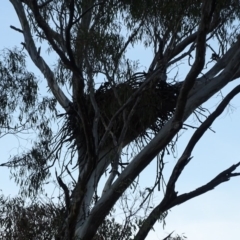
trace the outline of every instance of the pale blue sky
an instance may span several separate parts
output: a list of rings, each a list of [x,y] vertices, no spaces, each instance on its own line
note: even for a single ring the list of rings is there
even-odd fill
[[[166,225],[164,231],[161,225],[155,225],[155,232],[150,233],[147,239],[152,240],[162,239],[167,234],[174,230],[179,234],[184,233],[191,240],[214,240],[239,239],[240,211],[240,178],[236,178],[219,186],[214,190],[174,208],[171,211],[166,219]],[[212,179],[221,171],[240,160],[239,154],[240,146],[240,130],[239,126],[240,120],[240,96],[238,96],[230,103],[234,108],[228,108],[216,121],[212,127],[216,133],[208,131],[201,140],[193,152],[194,157],[189,165],[183,173],[177,185],[177,190],[181,193],[192,190]],[[10,48],[20,45],[23,40],[21,34],[9,28],[9,25],[20,26],[16,17],[14,10],[9,1],[5,0],[1,3],[0,14],[0,30],[1,34],[0,43],[0,50],[5,47]],[[14,137],[4,137],[0,142],[1,145],[0,162],[5,162],[10,154],[12,154],[19,149],[19,141]],[[14,196],[18,193],[18,189],[13,182],[9,180],[9,171],[5,168],[0,168],[1,182],[0,187],[4,194]],[[156,164],[155,160],[147,168],[140,178],[142,189],[154,183],[154,177]],[[135,60],[139,59],[142,65],[148,67],[152,55],[151,52],[146,52],[143,48],[139,48],[129,51]],[[177,155],[179,158],[193,130],[189,129],[179,140]],[[167,179],[177,159],[172,157],[167,158],[168,163],[165,168],[165,178]],[[213,112],[215,105],[220,102],[220,97],[214,97],[206,104]],[[187,72],[187,68],[181,65],[179,79],[183,78]],[[234,87],[239,80],[226,87],[222,93],[226,93]],[[36,70],[33,65],[29,62],[30,69],[42,78],[40,72]],[[155,195],[155,199],[156,205],[160,199],[161,192]],[[55,59],[48,56],[48,64],[53,64]],[[188,121],[193,124],[198,124],[191,116]],[[26,144],[24,141],[20,144]]]

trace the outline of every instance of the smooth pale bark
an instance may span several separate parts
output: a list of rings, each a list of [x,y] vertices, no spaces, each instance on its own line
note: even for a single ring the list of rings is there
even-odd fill
[[[40,56],[40,52],[38,52],[31,34],[29,24],[24,11],[21,1],[15,0],[10,0],[10,1],[14,7],[20,21],[23,33],[24,39],[24,46],[28,52],[31,59],[34,63],[39,69],[47,80],[49,88],[50,88],[53,94],[59,103],[66,111],[70,110],[70,101],[63,92],[60,88],[56,81],[54,74],[49,67],[42,57]]]
[[[113,183],[113,175],[106,184],[102,196],[93,208],[89,215],[89,207],[95,190],[101,177],[106,169],[116,156],[117,152],[113,150],[113,145],[105,147],[105,151],[100,151],[98,156],[100,160],[86,182],[84,196],[83,194],[77,215],[75,231],[75,237],[88,240],[93,237],[102,221],[123,193],[135,179],[155,157],[159,152],[165,148],[181,128],[184,121],[192,114],[194,110],[229,83],[240,76],[240,43],[239,39],[209,71],[201,77],[197,78],[204,65],[205,55],[205,46],[206,34],[212,30],[217,24],[217,16],[214,16],[209,28],[206,27],[210,20],[204,18],[200,26],[198,33],[194,33],[179,43],[169,57],[169,64],[173,64],[175,57],[191,44],[197,40],[197,58],[191,70],[183,83],[176,83],[176,85],[183,85],[180,101],[177,107],[177,114],[171,119],[142,151],[138,153],[125,169]],[[24,39],[24,45],[32,60],[43,74],[47,81],[48,85],[56,99],[67,112],[70,108],[71,101],[65,95],[57,83],[54,74],[40,55],[36,47],[32,37],[27,19],[21,1],[17,0],[10,0],[13,5],[21,23]],[[58,40],[57,52],[64,57],[64,53],[67,51],[62,43]],[[79,185],[81,180],[88,169],[84,166],[79,165]],[[76,190],[72,196],[72,202],[77,202],[80,194]],[[49,33],[56,42],[59,37],[54,31],[48,29]],[[167,209],[165,201],[158,206],[162,210]],[[90,23],[90,18],[83,24],[86,28]],[[125,142],[122,147],[126,146],[130,142]],[[173,191],[170,197],[175,197]]]

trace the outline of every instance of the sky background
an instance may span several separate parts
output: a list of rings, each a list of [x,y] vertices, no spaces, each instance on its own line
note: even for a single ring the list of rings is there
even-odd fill
[[[191,200],[171,209],[166,219],[166,225],[163,230],[162,224],[155,224],[155,232],[151,232],[147,239],[157,240],[161,239],[174,230],[178,234],[184,233],[188,240],[214,240],[239,239],[240,233],[240,178],[234,178],[211,191],[203,195]],[[179,194],[191,191],[206,183],[216,176],[219,172],[240,161],[239,153],[240,147],[240,129],[239,125],[240,121],[240,96],[236,96],[229,106],[225,111],[213,124],[212,129],[216,132],[208,131],[199,142],[193,152],[192,156],[194,157],[181,176],[176,187]],[[11,49],[15,46],[22,47],[21,43],[23,39],[20,33],[9,28],[10,24],[20,28],[19,23],[10,1],[4,0],[1,5],[0,12],[0,30],[1,34],[0,43],[0,49],[7,48]],[[22,150],[27,145],[27,141],[21,141],[13,136],[6,136],[0,140],[1,151],[0,154],[0,163],[7,161],[10,155]],[[190,129],[183,133],[179,141],[175,159],[172,155],[165,160],[167,162],[164,172],[165,179],[167,180],[175,163],[176,163],[189,139],[194,130]],[[1,181],[0,186],[4,195],[13,197],[17,195],[18,189],[14,182],[9,180],[9,170],[5,168],[0,168]],[[152,53],[139,46],[130,50],[129,54],[135,61],[139,59],[142,66],[148,67],[152,57]],[[152,186],[155,180],[156,164],[156,160],[154,160],[143,173],[140,179],[141,188]],[[222,98],[218,94],[204,105],[211,111],[213,111]],[[178,80],[183,80],[188,70],[186,61],[179,68]],[[44,81],[40,73],[30,61],[28,63],[29,69]],[[238,80],[223,89],[222,94],[225,95],[240,81]],[[197,127],[198,123],[192,115],[187,122]],[[162,193],[160,192],[155,194],[154,199],[156,205],[161,199]],[[48,64],[52,66],[55,60],[53,56],[46,56]]]

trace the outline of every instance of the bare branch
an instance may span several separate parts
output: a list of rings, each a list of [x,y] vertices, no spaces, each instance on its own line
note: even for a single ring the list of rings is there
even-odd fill
[[[200,187],[195,190],[191,192],[187,193],[177,196],[175,192],[171,195],[166,195],[159,205],[156,207],[154,209],[147,218],[144,222],[134,239],[135,240],[144,240],[154,224],[159,218],[161,214],[162,214],[171,208],[177,205],[179,205],[195,197],[203,194],[213,189],[220,184],[224,182],[229,181],[231,177],[240,176],[240,173],[233,173],[234,169],[235,171],[238,166],[240,166],[240,162],[237,162],[239,163],[233,165],[219,174],[212,180],[205,185]]]
[[[195,190],[191,192],[180,195],[171,203],[170,204],[170,208],[174,206],[178,205],[195,197],[203,194],[209,191],[214,189],[214,188],[222,183],[230,180],[230,178],[240,176],[240,173],[232,173],[240,166],[240,162],[238,162],[227,169],[223,171],[219,174],[213,179],[205,185],[201,187],[200,187]]]

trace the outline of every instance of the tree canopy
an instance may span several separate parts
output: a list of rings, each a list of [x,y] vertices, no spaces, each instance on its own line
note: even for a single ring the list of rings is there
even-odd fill
[[[18,32],[22,42],[18,48],[5,49],[1,52],[0,71],[0,136],[10,133],[18,134],[34,132],[33,143],[29,151],[22,152],[4,162],[0,166],[10,168],[12,176],[20,188],[20,196],[30,198],[33,204],[30,208],[20,208],[27,214],[35,209],[43,214],[40,222],[45,230],[57,239],[93,239],[98,236],[108,220],[108,216],[121,198],[129,191],[135,191],[138,184],[137,179],[148,165],[157,157],[156,182],[146,190],[138,207],[142,209],[160,184],[164,184],[164,197],[153,209],[149,208],[134,229],[126,230],[120,239],[125,239],[130,230],[132,239],[144,239],[159,219],[163,221],[168,210],[208,191],[240,174],[235,172],[240,162],[227,168],[206,184],[190,192],[179,194],[175,188],[176,182],[192,158],[192,151],[203,135],[240,91],[238,84],[207,117],[201,105],[226,86],[229,82],[236,81],[240,75],[240,47],[239,28],[240,2],[236,0],[196,0],[192,1],[160,0],[143,1],[115,0],[10,0],[19,19],[19,26],[10,26]],[[205,116],[190,139],[166,182],[163,175],[165,154],[171,154],[177,145],[179,133],[186,128],[185,121],[193,114],[199,118]],[[51,205],[41,204],[34,205],[34,199],[38,198],[48,183],[52,181],[56,182],[61,191],[59,198],[62,203],[55,208]],[[140,46],[153,53],[148,66],[143,67],[134,57],[129,55],[130,49]],[[189,70],[183,78],[171,74],[172,68],[180,68],[183,60]],[[43,80],[38,79],[27,67],[26,62],[29,57],[42,74]],[[45,59],[44,49],[56,57],[55,65],[50,66]],[[2,223],[6,228],[8,218],[3,218]],[[48,91],[42,91],[42,85],[47,86]],[[104,184],[103,189],[99,183],[103,178]],[[44,221],[51,218],[51,225]],[[117,222],[113,229],[118,228]],[[31,230],[31,221],[28,226]]]

